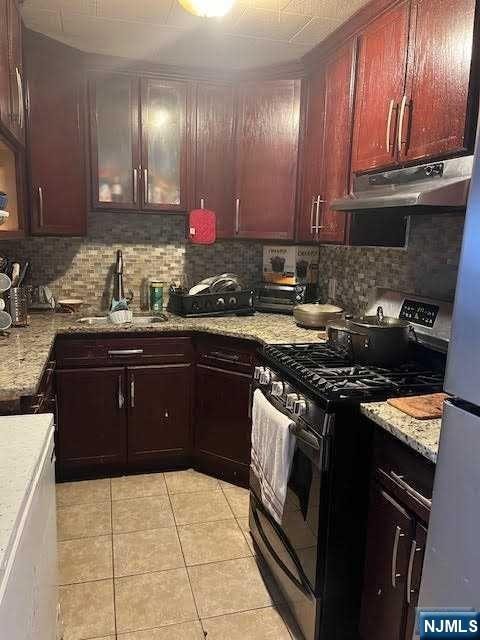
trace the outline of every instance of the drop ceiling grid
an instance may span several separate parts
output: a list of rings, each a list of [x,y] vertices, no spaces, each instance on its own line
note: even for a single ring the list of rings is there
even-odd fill
[[[86,51],[137,58],[145,58],[155,61],[160,59],[166,63],[199,66],[199,54],[204,66],[219,66],[236,69],[288,61],[298,58],[326,37],[369,0],[237,0],[230,14],[219,20],[198,18],[184,11],[176,0],[54,0],[25,0],[22,11],[28,27]]]

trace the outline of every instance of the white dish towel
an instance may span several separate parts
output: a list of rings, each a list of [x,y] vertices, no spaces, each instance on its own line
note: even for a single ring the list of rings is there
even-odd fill
[[[257,389],[254,393],[252,415],[252,447],[251,466],[260,483],[261,491],[261,498],[264,506],[277,522],[281,524],[287,491],[288,482],[295,446],[295,437],[290,433],[291,420],[269,403],[261,391]]]

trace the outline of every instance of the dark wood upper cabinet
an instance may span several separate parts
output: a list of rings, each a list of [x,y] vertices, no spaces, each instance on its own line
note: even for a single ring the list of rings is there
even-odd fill
[[[8,26],[7,0],[0,0],[0,121],[4,128],[9,129],[11,125],[10,116],[11,118],[10,101],[10,70],[9,59]]]
[[[349,190],[350,170],[350,154],[352,135],[354,81],[355,65],[355,42],[351,41],[336,52],[332,58],[328,60],[325,69],[325,86],[324,111],[325,117],[323,143],[323,155],[325,159],[323,167],[323,180],[320,205],[321,217],[315,223],[318,227],[318,238],[320,242],[342,244],[345,240],[347,215],[331,209],[331,202],[336,198],[346,196]]]
[[[216,213],[217,227],[216,231],[219,238],[232,237],[234,230],[234,115],[235,111],[234,88],[230,85],[207,83],[199,83],[196,88],[196,125],[194,189],[193,208],[208,208]]]
[[[406,510],[378,485],[373,486],[369,514],[364,582],[360,624],[360,633],[362,640],[404,640],[404,618],[406,607],[405,592],[414,522]]]
[[[171,212],[185,211],[187,207],[186,179],[187,160],[186,115],[187,87],[186,83],[167,80],[141,79],[141,121],[142,143],[142,208],[146,210],[173,211]]]
[[[235,233],[236,237],[285,240],[293,238],[298,155],[299,120],[300,112],[300,80],[277,80],[242,84],[238,90],[236,164],[236,186]]]
[[[472,146],[475,134],[474,114],[476,105],[472,104],[475,92],[470,90],[470,79],[474,30],[475,0],[414,0],[412,6],[409,58],[405,96],[405,106],[401,114],[403,118],[400,145],[400,161],[408,161],[468,151]]]
[[[60,44],[42,44],[33,33],[26,38],[28,103],[28,147],[30,176],[31,230],[34,235],[85,235],[87,223],[87,208],[85,148],[86,83],[81,64],[74,51]]]
[[[394,165],[397,160],[396,137],[398,110],[404,92],[408,42],[410,6],[410,2],[402,2],[372,22],[359,37],[357,84],[355,102],[354,135],[352,153],[352,168],[355,173]]]
[[[174,466],[191,454],[193,442],[191,426],[191,401],[193,380],[191,364],[177,364],[179,365],[133,367],[127,368],[128,396],[128,460],[130,465],[149,466],[162,463],[164,469],[170,464]]]
[[[301,196],[299,200],[299,207],[297,213],[297,223],[296,238],[301,241],[314,241],[318,239],[318,225],[316,224],[317,210],[321,205],[323,182],[323,141],[325,117],[325,75],[323,69],[313,73],[305,84],[305,94],[304,98],[305,120],[302,149],[301,178]]]
[[[120,74],[114,74],[95,78],[89,84],[92,187],[92,206],[97,209],[140,210],[140,181],[141,177],[139,131],[139,95],[140,87],[138,78]]]
[[[105,470],[126,464],[127,426],[125,406],[126,398],[126,390],[124,368],[66,370],[56,372],[56,385],[58,404],[58,423],[57,456],[60,473],[66,476],[92,472],[104,468]]]

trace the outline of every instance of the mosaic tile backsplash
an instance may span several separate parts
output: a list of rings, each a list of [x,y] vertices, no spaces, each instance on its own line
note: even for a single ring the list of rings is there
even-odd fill
[[[250,241],[220,241],[210,246],[194,246],[185,241],[185,220],[183,216],[162,216],[99,213],[90,215],[88,236],[84,238],[30,238],[20,241],[0,242],[0,253],[19,258],[30,258],[32,265],[30,284],[49,284],[56,297],[81,297],[93,308],[107,309],[112,295],[115,253],[118,248],[123,250],[125,266],[125,288],[134,290],[134,308],[143,307],[146,280],[153,278],[168,282],[175,281],[190,285],[207,276],[226,271],[235,272],[243,276],[246,286],[251,286],[261,277],[262,243]],[[408,249],[326,246],[320,247],[319,293],[322,300],[327,299],[329,277],[337,280],[335,302],[354,314],[364,310],[370,291],[377,286],[390,287],[444,299],[453,299],[463,228],[463,217],[443,214],[436,216],[412,217]]]

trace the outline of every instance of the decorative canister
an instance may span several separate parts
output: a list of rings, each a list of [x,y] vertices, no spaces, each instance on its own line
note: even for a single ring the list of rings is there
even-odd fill
[[[165,282],[155,281],[152,280],[149,285],[149,292],[150,310],[156,312],[160,313],[163,311],[164,295]]]

